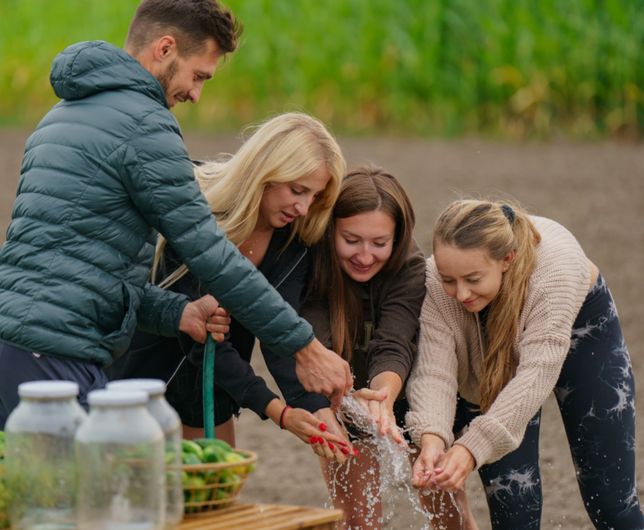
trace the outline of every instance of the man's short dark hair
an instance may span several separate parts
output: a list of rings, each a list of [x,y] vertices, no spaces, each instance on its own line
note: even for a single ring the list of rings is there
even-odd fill
[[[237,21],[231,11],[216,0],[142,0],[131,22],[127,38],[126,45],[131,52],[136,54],[150,42],[166,34],[172,35],[176,40],[179,53],[183,56],[188,56],[201,51],[208,39],[214,39],[221,54],[233,52],[237,47],[242,28],[241,24]]]

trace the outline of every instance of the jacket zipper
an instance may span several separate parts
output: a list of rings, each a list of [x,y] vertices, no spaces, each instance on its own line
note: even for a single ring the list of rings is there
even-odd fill
[[[309,249],[304,248],[301,254],[290,269],[280,278],[279,282],[276,282],[273,287],[276,289],[278,289],[290,275],[295,269],[306,255]]]

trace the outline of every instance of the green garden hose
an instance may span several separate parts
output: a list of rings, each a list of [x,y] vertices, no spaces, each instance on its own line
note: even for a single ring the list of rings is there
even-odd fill
[[[204,434],[205,438],[215,439],[214,387],[214,372],[215,350],[215,341],[209,332],[205,345],[203,362],[202,383],[203,388],[202,393]]]

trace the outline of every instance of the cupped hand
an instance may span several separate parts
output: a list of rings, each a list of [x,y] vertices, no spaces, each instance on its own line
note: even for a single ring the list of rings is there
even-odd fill
[[[412,485],[417,488],[433,488],[435,485],[433,481],[433,477],[437,466],[445,454],[443,441],[440,437],[429,434],[424,434],[422,438],[422,446],[412,468]]]
[[[328,435],[333,435],[333,439],[324,436],[324,443],[312,444],[314,451],[320,456],[329,460],[334,460],[341,464],[345,462],[349,458],[357,454],[349,440],[348,435],[343,427],[338,421],[334,411],[330,408],[320,409],[314,413],[318,426],[322,431]]]
[[[448,491],[455,492],[463,488],[466,481],[469,475],[476,467],[476,462],[473,456],[468,449],[461,445],[456,444],[448,450],[434,470],[432,481],[438,488]]]
[[[405,444],[404,438],[397,426],[393,409],[393,402],[387,399],[388,395],[385,391],[363,388],[353,393],[352,395],[368,413],[376,425],[380,436],[390,436],[394,443],[399,444]]]

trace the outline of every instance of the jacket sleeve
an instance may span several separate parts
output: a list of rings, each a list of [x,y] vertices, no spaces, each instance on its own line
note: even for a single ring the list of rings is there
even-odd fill
[[[187,293],[182,294],[161,289],[150,283],[146,283],[142,289],[142,294],[136,310],[137,329],[154,335],[166,337],[176,337],[179,332],[180,318],[191,296]],[[148,236],[147,243],[139,252],[136,258],[137,268],[147,272],[149,268],[149,252],[156,245],[157,234],[155,230],[150,230]]]
[[[188,156],[175,120],[165,108],[145,117],[126,147],[124,183],[136,207],[149,224],[165,236],[180,259],[202,283],[205,289],[219,300],[235,318],[280,356],[292,355],[314,339],[312,328],[283,300],[254,266],[243,257],[217,226],[214,218],[193,176],[192,164]]]
[[[180,318],[186,306],[189,302],[189,298],[184,294],[162,289],[149,283],[144,286],[144,294],[137,312],[137,328],[151,334],[169,337],[179,335],[179,328]]]
[[[295,359],[291,357],[281,357],[275,354],[262,343],[261,348],[267,366],[279,388],[286,402],[293,407],[300,408],[313,412],[331,406],[329,401],[325,396],[306,391],[297,377],[295,367]],[[282,284],[278,287],[278,291],[295,310],[299,310],[302,304],[304,290],[308,277],[310,263],[308,258],[302,259]]]
[[[386,280],[388,284],[377,302],[380,306],[375,308],[376,322],[372,340],[368,343],[369,381],[384,371],[396,372],[404,383],[407,379],[417,352],[418,320],[426,290],[425,285],[425,259],[419,248],[414,247],[402,269],[393,277]]]

